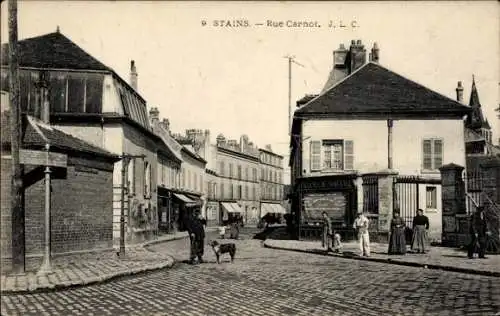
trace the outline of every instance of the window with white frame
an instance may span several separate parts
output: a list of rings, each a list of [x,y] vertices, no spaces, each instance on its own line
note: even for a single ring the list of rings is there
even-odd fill
[[[354,146],[352,140],[323,140],[321,141],[311,141],[310,146],[310,167],[311,171],[319,171],[323,170],[328,171],[333,171],[354,170]]]
[[[437,209],[437,187],[435,186],[427,186],[426,189],[426,208],[429,209]]]
[[[423,149],[423,170],[436,170],[442,166],[443,160],[443,140],[438,138],[431,138],[429,139],[424,139],[422,147]]]

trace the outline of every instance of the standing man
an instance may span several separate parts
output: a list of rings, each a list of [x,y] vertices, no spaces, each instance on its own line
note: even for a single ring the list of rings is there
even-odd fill
[[[360,252],[360,256],[364,256],[369,257],[370,255],[370,245],[368,228],[369,226],[369,219],[360,211],[358,211],[358,216],[355,220],[353,226],[356,231],[359,244]]]
[[[328,214],[326,212],[322,212],[323,222],[322,244],[322,247],[326,247],[326,251],[329,252],[329,251],[333,251],[332,247],[333,243],[333,232],[331,220],[328,218]]]
[[[200,214],[195,214],[192,219],[189,231],[191,244],[190,259],[190,263],[193,264],[198,257],[198,263],[203,263],[204,245],[205,233],[203,225]]]
[[[487,225],[484,212],[484,207],[479,206],[474,214],[472,215],[470,223],[470,231],[471,241],[468,248],[468,256],[471,260],[474,255],[476,249],[476,245],[479,244],[478,254],[479,258],[484,259],[485,257],[486,245]]]

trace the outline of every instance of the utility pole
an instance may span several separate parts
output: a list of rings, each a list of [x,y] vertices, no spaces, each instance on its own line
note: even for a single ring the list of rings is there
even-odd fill
[[[305,66],[301,64],[296,61],[295,60],[295,56],[289,55],[283,57],[287,59],[288,59],[288,134],[290,137],[291,133],[291,120],[292,122],[291,115],[291,109],[292,105],[291,104],[291,98],[292,78],[292,63],[294,63],[302,67],[304,67]]]
[[[11,110],[10,121],[12,166],[11,199],[11,230],[12,242],[12,273],[21,274],[25,272],[25,238],[23,194],[22,171],[20,162],[21,124],[19,93],[20,89],[19,82],[18,47],[17,3],[17,0],[8,0],[9,25],[9,72],[10,104]]]

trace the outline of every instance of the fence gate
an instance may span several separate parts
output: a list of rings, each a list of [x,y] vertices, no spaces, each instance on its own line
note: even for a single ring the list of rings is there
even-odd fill
[[[419,208],[424,209],[429,206],[436,206],[437,200],[441,198],[437,194],[437,189],[427,191],[425,185],[429,185],[434,187],[437,185],[441,185],[441,179],[428,179],[415,176],[399,176],[394,179],[393,187],[394,209],[400,211],[400,214],[404,221],[407,227],[412,228],[413,219],[416,213]],[[423,183],[423,189],[424,193],[419,192]],[[430,205],[420,205],[428,202]],[[421,194],[425,194],[424,198],[421,198]]]

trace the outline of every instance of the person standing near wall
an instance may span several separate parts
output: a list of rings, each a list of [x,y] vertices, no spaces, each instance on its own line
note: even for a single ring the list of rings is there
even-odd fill
[[[394,211],[394,217],[391,222],[390,226],[391,230],[389,244],[388,254],[390,255],[397,254],[402,255],[406,254],[406,249],[405,228],[406,226],[404,221],[401,217],[399,211]]]
[[[427,245],[427,232],[429,228],[429,220],[427,216],[423,215],[423,210],[418,208],[417,214],[413,219],[413,233],[411,249],[417,253],[425,253]]]
[[[369,257],[370,255],[370,243],[368,227],[369,227],[369,220],[362,212],[358,211],[358,216],[355,220],[353,226],[356,231],[359,244],[360,252],[360,256],[364,256]]]

